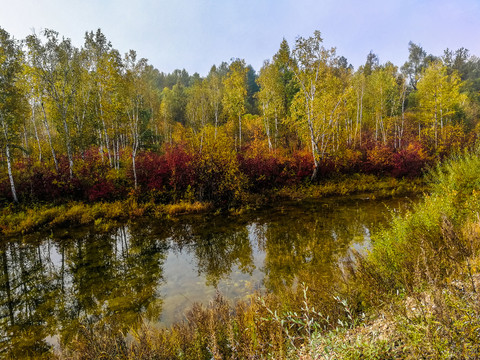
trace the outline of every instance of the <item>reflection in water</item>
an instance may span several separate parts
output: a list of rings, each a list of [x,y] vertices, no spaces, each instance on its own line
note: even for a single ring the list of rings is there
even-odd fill
[[[363,200],[335,200],[290,204],[241,217],[190,217],[177,221],[146,221],[122,226],[108,233],[95,233],[92,228],[83,228],[72,231],[60,230],[47,235],[39,234],[0,244],[0,356],[6,352],[15,357],[39,354],[49,350],[51,336],[57,336],[64,342],[70,341],[82,323],[94,322],[114,316],[126,328],[136,324],[141,317],[166,324],[182,319],[182,312],[194,302],[208,302],[218,290],[229,299],[239,299],[259,289],[281,294],[297,283],[304,282],[312,289],[323,289],[338,273],[336,264],[347,255],[349,247],[360,249],[368,245],[369,233],[389,216],[385,205],[394,210],[410,202],[406,200],[391,200],[387,203]]]

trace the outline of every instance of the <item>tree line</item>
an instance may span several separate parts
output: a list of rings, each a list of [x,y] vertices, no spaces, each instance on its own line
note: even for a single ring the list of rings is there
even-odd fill
[[[178,184],[185,183],[185,189],[192,187],[197,198],[214,197],[219,188],[228,188],[232,196],[239,192],[232,182],[247,182],[245,186],[260,185],[268,176],[316,180],[330,171],[356,171],[389,172],[402,176],[414,173],[425,164],[474,143],[478,132],[478,114],[480,110],[480,59],[463,48],[454,51],[447,49],[442,56],[429,55],[420,45],[409,42],[409,59],[400,67],[388,62],[382,65],[374,52],[368,53],[365,64],[355,69],[333,49],[324,48],[319,30],[309,37],[297,37],[292,50],[286,40],[282,41],[278,50],[257,72],[241,58],[212,67],[205,77],[179,69],[167,74],[156,69],[132,50],[122,56],[100,30],[86,33],[83,46],[78,48],[54,30],[45,30],[19,41],[0,28],[0,197],[17,203],[20,198],[33,198],[38,184],[34,180],[41,176],[41,186],[66,183],[73,188],[89,170],[90,189],[111,176],[115,188],[122,184],[134,191],[166,190],[166,182],[175,191]],[[163,164],[168,167],[169,177],[154,189],[152,175]],[[191,177],[184,162],[195,167]],[[217,169],[222,178],[216,182],[212,180]],[[207,189],[209,184],[217,189]]]

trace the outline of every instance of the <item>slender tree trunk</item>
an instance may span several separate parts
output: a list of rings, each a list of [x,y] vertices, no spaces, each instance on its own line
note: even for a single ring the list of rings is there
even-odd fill
[[[24,156],[24,157],[29,158],[29,154],[28,150],[29,146],[28,138],[27,129],[26,119],[24,119],[23,124],[23,130],[24,142],[24,146],[25,152],[23,152]]]
[[[6,152],[7,163],[8,175],[11,187],[12,196],[15,203],[18,203],[18,199],[16,191],[13,177],[11,164],[11,160],[10,151],[8,143],[7,143],[5,148]]]
[[[241,151],[242,139],[242,122],[241,115],[240,113],[238,117],[239,121],[239,148]]]
[[[437,96],[435,93],[435,104],[434,121],[434,126],[435,144],[435,149],[437,149],[438,145],[438,127],[437,110]]]
[[[278,131],[278,114],[276,106],[275,109],[275,128],[274,145],[274,146],[275,151],[277,147]]]
[[[61,243],[62,248],[61,255],[61,289],[63,295],[65,291],[65,247],[64,243]]]
[[[103,163],[104,158],[103,141],[102,135],[102,131],[99,129],[96,131],[98,132],[99,144],[99,153],[101,157]]]
[[[443,124],[443,110],[441,104],[440,106],[440,135],[442,142],[445,138],[445,136]]]
[[[270,134],[270,127],[269,120],[267,116],[267,114],[268,104],[266,104],[264,103],[262,107],[264,116],[263,115],[264,120],[265,132],[266,132],[269,148],[270,152],[272,149],[272,144]]]
[[[360,98],[357,93],[357,100],[356,115],[355,128],[353,136],[353,145],[354,149],[356,147],[357,135],[359,129],[360,117]]]
[[[56,156],[56,155],[52,142],[51,135],[47,119],[47,117],[43,102],[41,102],[41,105],[44,116],[43,122],[46,130],[50,148],[51,150],[52,155],[56,171],[58,172],[58,162]]]
[[[132,153],[131,151],[132,159],[132,167],[134,178],[134,184],[136,190],[139,183],[137,183],[136,160],[137,151],[139,146],[139,136],[140,138],[139,129],[139,113],[138,104],[135,104],[135,108],[131,112],[127,111],[127,114],[130,122],[132,141]]]
[[[315,181],[317,179],[318,173],[319,164],[318,153],[318,147],[316,143],[314,133],[313,126],[309,120],[309,127],[311,143],[312,150],[312,154],[314,165],[314,169],[311,177],[311,181]]]
[[[38,148],[39,152],[39,161],[41,164],[42,160],[42,150],[40,141],[39,137],[36,123],[35,118],[35,104],[34,102],[32,109],[32,118],[31,118],[34,129],[34,132],[37,143]]]
[[[104,135],[107,154],[109,160],[110,166],[111,167],[113,167],[112,158],[111,159],[110,148],[110,142],[107,129],[106,126],[103,113],[103,108],[101,102],[101,96],[100,98],[100,102],[99,106],[100,110],[100,118],[101,118]]]
[[[15,187],[13,176],[11,163],[12,161],[10,151],[9,141],[8,130],[8,126],[3,117],[2,115],[1,117],[3,130],[5,141],[5,152],[7,163],[7,168],[11,189],[13,199],[15,203],[18,203],[18,199]]]
[[[134,187],[136,190],[138,186],[137,181],[136,163],[136,150],[132,151],[132,164],[134,179]]]
[[[116,154],[117,160],[116,167],[118,171],[120,167],[120,143],[117,137],[116,150]]]
[[[67,115],[65,109],[62,117],[65,136],[65,140],[67,149],[67,155],[69,163],[69,172],[70,178],[73,178],[73,167],[74,165],[70,139],[68,125],[66,119]]]
[[[118,141],[116,136],[114,136],[112,141],[113,159],[113,164],[115,169],[117,169],[117,149]]]
[[[215,127],[214,138],[216,141],[217,136],[218,120],[218,110],[216,107],[215,112]]]
[[[362,90],[360,102],[360,116],[359,133],[359,142],[360,148],[362,145],[362,129],[363,111],[363,100],[364,90],[362,85]]]
[[[402,147],[402,143],[404,130],[405,118],[405,104],[406,90],[407,89],[403,88],[402,97],[402,104],[401,123],[401,127],[399,131],[399,136],[398,140],[399,148],[400,150]]]

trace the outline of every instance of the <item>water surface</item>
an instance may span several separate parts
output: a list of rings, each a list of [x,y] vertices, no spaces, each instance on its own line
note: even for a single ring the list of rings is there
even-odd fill
[[[147,220],[125,224],[105,233],[98,233],[91,227],[59,229],[49,233],[40,233],[0,243],[0,354],[10,349],[19,354],[23,352],[40,353],[47,350],[52,342],[52,336],[61,336],[66,342],[74,335],[81,323],[94,322],[114,315],[125,327],[134,324],[141,317],[166,325],[184,318],[185,311],[195,302],[209,303],[217,291],[232,301],[244,298],[256,290],[280,293],[300,282],[319,287],[328,283],[338,269],[337,264],[348,256],[350,249],[366,249],[370,243],[370,234],[391,218],[391,212],[401,211],[412,202],[405,198],[378,201],[360,197],[315,201],[289,202],[273,208],[240,216],[187,216],[177,220]]]

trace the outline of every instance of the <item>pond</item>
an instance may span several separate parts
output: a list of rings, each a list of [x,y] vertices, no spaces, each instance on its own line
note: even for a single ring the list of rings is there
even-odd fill
[[[184,312],[195,302],[209,303],[217,291],[232,301],[242,299],[258,290],[279,293],[301,282],[327,283],[338,269],[338,263],[348,256],[350,249],[362,250],[369,246],[371,233],[391,218],[391,213],[401,211],[413,203],[410,199],[402,198],[383,200],[372,200],[365,197],[350,197],[285,203],[275,207],[238,216],[184,216],[177,220],[145,220],[125,224],[106,232],[98,233],[91,227],[64,229],[22,237],[0,244],[0,353],[13,350],[14,353],[44,352],[55,342],[59,335],[65,339],[71,338],[83,321],[94,322],[113,315],[126,326],[133,324],[141,317],[165,325],[184,319]]]

